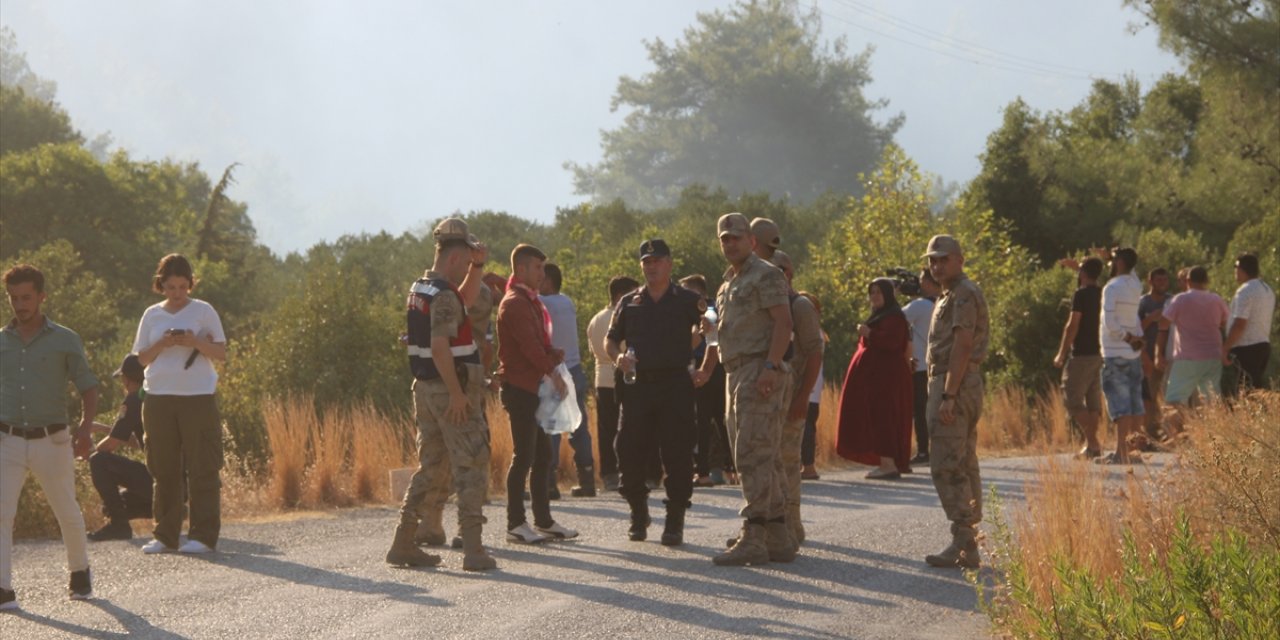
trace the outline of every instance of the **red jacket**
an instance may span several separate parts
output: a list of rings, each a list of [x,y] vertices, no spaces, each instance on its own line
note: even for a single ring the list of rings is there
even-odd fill
[[[516,387],[536,394],[542,377],[551,374],[563,358],[563,354],[550,346],[541,310],[519,287],[509,287],[499,305],[497,317],[499,373],[503,381]]]

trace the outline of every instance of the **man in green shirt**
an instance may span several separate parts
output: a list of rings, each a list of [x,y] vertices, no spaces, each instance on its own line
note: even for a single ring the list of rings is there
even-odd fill
[[[73,440],[87,451],[98,398],[98,381],[89,368],[80,336],[48,319],[39,309],[46,298],[43,273],[31,265],[16,265],[2,276],[15,318],[0,330],[0,610],[19,608],[12,584],[12,533],[21,490],[28,468],[39,482],[58,521],[67,551],[71,599],[88,599],[92,597],[85,524],[75,493]],[[68,381],[74,383],[82,399],[82,416],[74,437],[69,428],[64,394]]]

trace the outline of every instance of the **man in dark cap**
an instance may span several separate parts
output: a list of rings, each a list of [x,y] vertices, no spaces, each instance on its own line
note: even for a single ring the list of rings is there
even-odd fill
[[[645,541],[650,520],[648,510],[648,487],[645,482],[646,465],[656,447],[666,470],[667,515],[661,542],[666,546],[682,545],[684,517],[693,491],[693,449],[696,441],[694,377],[707,375],[693,369],[694,338],[708,304],[702,296],[677,285],[671,279],[673,264],[670,249],[662,239],[651,239],[640,245],[639,256],[646,286],[621,298],[607,334],[606,352],[624,376],[624,388],[621,393],[621,424],[616,445],[621,471],[621,493],[631,506],[630,540]],[[627,348],[624,354],[620,346],[625,340]]]
[[[113,376],[119,378],[126,392],[119,415],[111,428],[95,423],[95,430],[109,430],[109,435],[101,440],[88,460],[93,484],[100,496],[109,523],[87,536],[90,541],[130,540],[133,534],[128,520],[134,518],[148,518],[152,516],[151,501],[153,480],[144,463],[115,453],[121,446],[131,446],[141,449],[143,445],[142,406],[143,401],[141,391],[144,380],[144,369],[137,355],[129,353]]]

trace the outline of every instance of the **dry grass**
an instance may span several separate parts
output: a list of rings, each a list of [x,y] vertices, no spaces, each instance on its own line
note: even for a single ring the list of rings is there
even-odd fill
[[[1010,386],[993,390],[985,400],[978,428],[978,448],[980,455],[1014,455],[1037,454],[1066,451],[1072,447],[1075,439],[1060,391],[1056,388],[1030,401],[1024,391]]]
[[[1280,549],[1280,420],[1280,393],[1255,394],[1232,408],[1220,405],[1201,410],[1189,424],[1189,434],[1172,464],[1159,473],[1078,463],[1059,456],[1046,458],[1027,487],[1025,508],[993,519],[996,540],[993,558],[997,567],[1016,572],[1031,597],[996,592],[1003,603],[1032,601],[1033,605],[1018,604],[1002,611],[1001,627],[1030,629],[1038,611],[1050,611],[1063,588],[1060,566],[1080,568],[1098,584],[1116,580],[1125,567],[1123,539],[1131,539],[1138,556],[1163,562],[1170,554],[1180,517],[1188,518],[1192,535],[1203,544],[1229,531],[1242,532],[1251,546]],[[1113,473],[1124,473],[1121,487],[1105,481]]]

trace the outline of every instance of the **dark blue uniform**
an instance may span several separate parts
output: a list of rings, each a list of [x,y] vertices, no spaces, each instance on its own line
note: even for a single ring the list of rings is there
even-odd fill
[[[645,483],[647,462],[656,448],[666,470],[665,487],[669,504],[687,508],[693,487],[693,451],[696,438],[693,385],[689,370],[693,358],[692,329],[698,325],[707,305],[702,296],[672,283],[659,300],[653,300],[645,287],[622,297],[611,323],[607,336],[610,341],[623,342],[636,353],[636,383],[620,385],[618,391],[621,396],[621,425],[616,442],[621,478],[620,493],[630,501],[645,499],[650,491]]]

